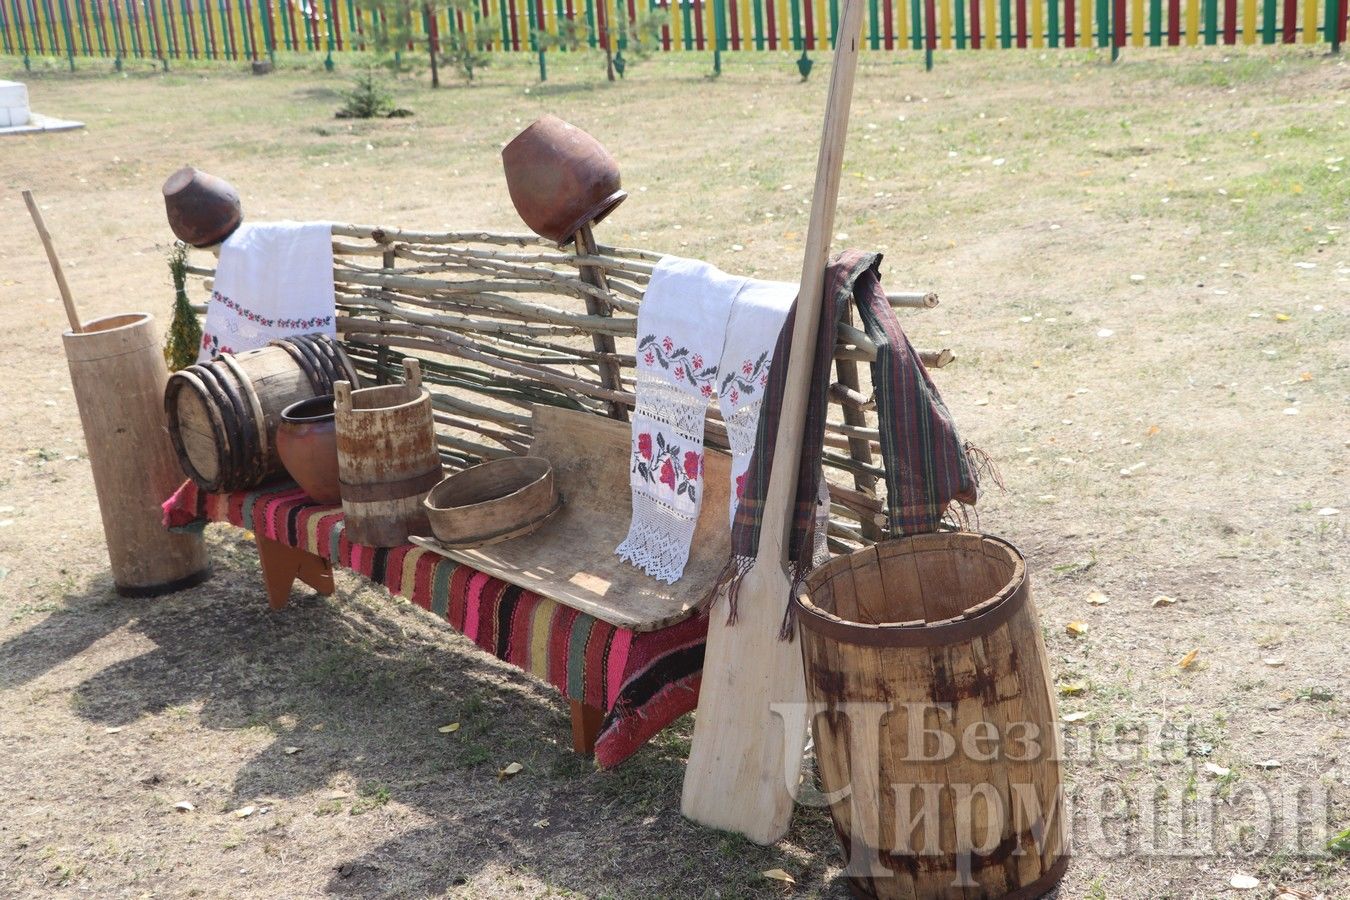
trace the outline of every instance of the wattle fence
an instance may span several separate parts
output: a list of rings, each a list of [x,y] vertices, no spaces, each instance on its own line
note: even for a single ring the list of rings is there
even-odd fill
[[[1149,46],[1326,43],[1336,52],[1346,37],[1348,0],[868,0],[863,46],[876,50],[932,51],[1075,47],[1120,48]],[[0,52],[13,56],[66,58],[73,67],[77,57],[130,58],[161,60],[263,60],[282,50],[329,54],[366,49],[371,17],[352,0],[0,0]],[[622,53],[641,11],[661,10],[666,18],[653,49],[660,51],[812,51],[830,48],[841,11],[837,0],[477,0],[470,13],[441,9],[434,16],[422,15],[419,33],[437,37],[457,33],[480,36],[492,51],[539,52],[543,33],[556,35],[568,19],[586,24],[588,45]]]

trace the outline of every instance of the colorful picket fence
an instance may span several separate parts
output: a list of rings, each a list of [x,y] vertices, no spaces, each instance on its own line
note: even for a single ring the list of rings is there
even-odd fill
[[[1148,46],[1327,43],[1337,50],[1346,37],[1348,0],[868,0],[863,45],[874,50],[927,50],[1083,47],[1118,48]],[[370,15],[353,0],[0,0],[0,51],[8,55],[75,57],[259,60],[280,51],[330,53],[366,49]],[[840,14],[840,0],[476,0],[470,13],[440,9],[434,17],[422,15],[420,35],[461,33],[480,36],[492,51],[538,51],[540,33],[558,34],[560,22],[584,21],[590,46],[628,50],[625,23],[639,19],[639,10],[661,10],[666,16],[656,49],[667,51],[824,50],[832,45]]]

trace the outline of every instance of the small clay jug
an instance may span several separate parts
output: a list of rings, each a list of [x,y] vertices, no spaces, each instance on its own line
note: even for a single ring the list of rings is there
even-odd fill
[[[174,173],[167,179],[162,188],[168,221],[173,232],[179,239],[195,247],[207,247],[223,242],[242,222],[242,208],[238,192],[225,180],[198,170],[190,166],[185,166]]]
[[[622,189],[618,164],[605,148],[590,134],[552,115],[545,115],[524,130],[503,149],[502,156],[509,193],[518,213],[527,225],[538,234],[561,245],[570,242],[582,227],[603,219],[628,196]]]
[[[288,474],[315,502],[326,505],[335,505],[341,502],[339,479],[334,402],[334,395],[323,395],[294,403],[283,410],[276,434],[276,449]]]

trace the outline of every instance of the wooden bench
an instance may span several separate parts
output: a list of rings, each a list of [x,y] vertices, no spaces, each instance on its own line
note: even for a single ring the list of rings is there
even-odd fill
[[[333,226],[339,333],[365,383],[385,383],[397,377],[403,356],[420,358],[424,383],[431,391],[442,457],[449,470],[527,451],[535,438],[536,408],[586,415],[598,427],[627,433],[626,417],[633,404],[636,311],[659,253],[589,244],[577,253],[532,236],[478,232],[432,233],[363,226]],[[619,724],[632,678],[647,678],[640,695],[661,709],[643,714],[657,724],[642,740],[695,705],[703,632],[692,606],[703,574],[695,564],[676,590],[663,592],[639,581],[657,583],[612,557],[618,536],[583,527],[584,565],[525,539],[452,555],[452,564],[464,565],[610,630],[625,648],[658,647],[677,629],[682,665],[663,670],[668,684],[652,684],[665,657],[623,663],[614,690],[597,691],[545,675],[571,701],[574,747],[587,753]],[[856,363],[876,357],[865,335],[848,321],[840,326],[823,463],[829,476],[831,501],[828,541],[834,552],[847,552],[880,538],[884,524],[883,471],[877,464],[878,436],[868,380]],[[332,564],[349,564],[340,538],[324,553],[227,512],[234,499],[219,500],[212,519],[254,528],[270,604],[280,610],[297,579],[324,594],[334,591]],[[595,497],[570,497],[577,522],[587,522],[587,502],[628,503],[625,469]],[[726,430],[715,407],[708,410],[707,447],[726,450]],[[938,303],[931,293],[891,294],[892,305],[924,310]],[[954,359],[949,349],[920,351],[928,367],[941,369]],[[597,759],[610,765],[632,751],[631,740],[609,754],[602,740]],[[556,571],[569,564],[591,575],[592,585]],[[725,531],[725,505],[709,497],[703,511],[715,509]],[[214,269],[194,263],[187,271],[210,281]],[[443,549],[424,543],[405,552],[442,553]],[[727,543],[711,549],[724,562]],[[660,695],[666,687],[688,696]],[[553,571],[539,578],[542,562]],[[618,521],[610,507],[604,521]]]

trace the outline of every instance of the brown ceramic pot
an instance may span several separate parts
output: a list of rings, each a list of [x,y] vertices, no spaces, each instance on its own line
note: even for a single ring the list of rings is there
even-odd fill
[[[503,149],[502,156],[508,188],[517,212],[529,227],[542,236],[561,244],[569,243],[583,226],[602,220],[628,196],[622,189],[617,162],[597,140],[586,132],[552,115],[545,115],[525,129]]]
[[[300,401],[287,407],[282,413],[276,434],[276,448],[287,472],[314,501],[327,505],[337,505],[341,500],[339,483],[334,400],[333,395],[324,395]]]
[[[190,166],[186,166],[172,174],[163,186],[167,217],[172,231],[180,240],[197,247],[207,247],[223,242],[242,222],[242,208],[238,192],[225,180],[198,170]]]

